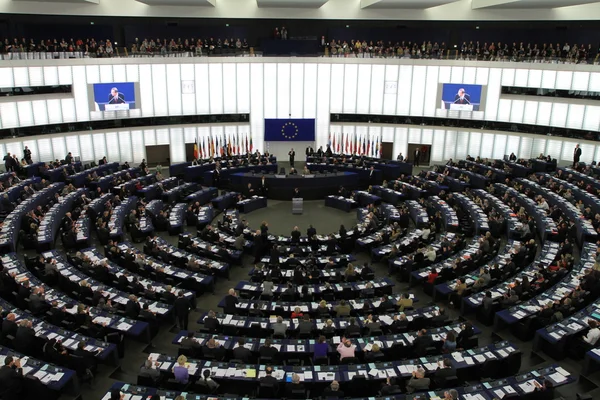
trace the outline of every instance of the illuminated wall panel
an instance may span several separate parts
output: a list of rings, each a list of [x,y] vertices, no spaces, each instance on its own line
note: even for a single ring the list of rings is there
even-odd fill
[[[0,68],[0,87],[5,88],[11,88],[15,86],[14,83],[13,68]]]
[[[590,74],[589,86],[588,90],[597,92],[600,91],[600,73],[595,72]]]
[[[156,64],[151,67],[152,75],[152,87],[154,106],[154,114],[157,116],[168,115],[168,108],[169,96],[166,77],[166,65],[162,64]],[[218,79],[216,76],[214,80]]]
[[[328,64],[320,64],[318,67],[317,101],[317,122],[316,147],[327,144],[328,129],[330,120],[330,109],[332,109],[332,105],[330,105],[330,89],[332,85],[331,78],[333,77],[332,70],[332,65]],[[333,100],[333,93],[331,98]]]
[[[121,153],[119,143],[118,132],[107,132],[105,135],[106,146],[107,148],[107,152],[106,156],[109,161],[116,161],[120,162],[124,161],[121,156]]]
[[[588,130],[596,131],[600,130],[600,106],[586,106],[585,116],[582,120],[583,126],[582,124],[583,129]]]
[[[223,69],[222,64],[214,64],[210,63],[209,66],[210,109],[210,114],[222,114],[224,109],[223,100]]]
[[[520,136],[513,135],[509,135],[507,140],[505,153],[509,155],[513,153],[516,155],[520,154],[519,153],[520,140]]]
[[[93,134],[92,137],[94,149],[94,158],[96,161],[101,159],[105,156],[109,157],[108,156],[106,149],[105,134],[101,133],[97,133],[99,134]]]
[[[183,128],[179,127],[169,128],[170,138],[170,154],[172,163],[185,162],[186,160],[185,142],[183,132]]]
[[[107,83],[116,82],[113,76],[113,70],[112,65],[100,65],[100,82],[101,82]]]
[[[303,118],[304,114],[303,110],[304,104],[304,68],[305,64],[291,64],[290,83],[290,113],[293,118]]]
[[[552,126],[561,127],[565,127],[566,123],[568,109],[570,105],[562,103],[554,103],[552,108],[550,124]]]
[[[160,129],[156,129],[155,133],[156,137],[156,145],[163,145],[170,144],[170,132],[168,128],[162,128]]]
[[[573,78],[571,88],[573,90],[587,91],[589,86],[590,73],[588,72],[579,72],[579,71],[573,73]]]
[[[76,117],[75,102],[73,98],[67,98],[65,99],[61,99],[61,108],[62,112],[63,122],[67,123],[68,122],[76,122]]]
[[[572,162],[575,147],[578,142],[576,141],[571,141],[565,140],[562,147],[562,154],[561,158],[564,160],[567,160]],[[582,159],[587,156],[583,154],[583,147],[582,150],[581,161],[585,161]]]
[[[65,159],[67,152],[66,146],[65,143],[65,139],[62,135],[57,137],[53,137],[51,140],[52,146],[52,150],[54,159],[63,160]]]
[[[527,87],[528,83],[529,74],[529,70],[525,69],[517,69],[515,74],[514,85],[514,86],[523,87]]]
[[[515,84],[515,69],[507,68],[506,68],[502,70],[502,78],[501,82],[502,86],[514,86]]]
[[[327,96],[330,96],[330,108],[332,113],[339,113],[343,112],[344,92],[344,64],[331,64],[330,89]],[[319,64],[319,71],[321,67]],[[319,82],[322,81],[320,77]]]
[[[153,93],[152,72],[151,65],[140,65],[139,71],[140,85],[140,93],[143,101],[141,102],[142,116],[147,117],[155,116],[154,109]]]
[[[573,73],[572,71],[558,71],[556,81],[556,89],[560,89],[567,90],[571,89]]]
[[[491,120],[496,120],[498,112],[498,105],[500,96],[500,92],[502,75],[502,70],[498,68],[494,68],[490,70],[487,91],[487,96],[486,100],[485,111],[486,119]]]
[[[196,114],[196,95],[195,72],[194,65],[190,64],[182,64],[180,69],[181,81],[176,84],[182,87],[185,83],[185,94],[183,89],[181,89],[181,101],[182,111],[184,115]]]
[[[54,66],[45,66],[44,69],[44,81],[46,85],[59,85],[60,83],[59,84],[58,68]]]
[[[264,69],[262,64],[252,64],[250,72],[251,78],[250,94],[251,98],[250,109],[250,120],[251,128],[249,132],[247,132],[248,136],[252,135],[255,144],[256,143],[260,144],[260,149],[262,146],[264,135],[264,119],[266,116],[264,113],[264,107],[265,105],[263,95],[263,90],[261,90],[264,86]]]
[[[249,113],[250,109],[250,65],[246,63],[237,64],[236,72],[237,98],[237,113]]]
[[[166,76],[167,80],[166,84],[168,89],[166,94],[167,96],[168,102],[167,106],[169,115],[180,115],[183,113],[182,106],[181,77],[181,73],[180,66],[176,64],[167,64],[166,67]]]
[[[528,82],[528,86],[537,88],[541,87],[542,81],[542,70],[534,69],[530,70],[529,71]]]
[[[463,72],[463,76],[462,83],[469,84],[475,84],[476,80],[477,68],[473,67],[465,67]]]
[[[519,123],[523,123],[525,105],[525,101],[521,100],[512,100],[511,110],[510,115],[510,121],[512,122]]]
[[[196,105],[196,109],[198,114],[210,114],[210,100],[209,79],[208,64],[195,64],[195,85]]]
[[[481,142],[481,135],[483,135],[479,132],[471,132],[470,136],[469,143],[468,155],[475,157],[480,154]]]
[[[414,66],[413,71],[413,80],[412,84],[410,114],[416,116],[423,116],[425,84],[426,80],[427,67],[423,66]]]
[[[538,102],[537,124],[542,126],[546,126],[549,125],[552,111],[552,103],[544,102],[540,102],[539,104]]]
[[[94,148],[92,140],[92,134],[80,134],[78,136],[80,147],[80,156],[82,161],[85,162],[95,160],[94,152]]]
[[[32,107],[32,102],[28,101],[17,102],[18,115],[19,119],[19,126],[30,126],[34,124],[34,119]]]
[[[466,157],[469,143],[469,138],[470,134],[469,132],[461,131],[462,132],[457,132],[456,151],[455,156],[458,160],[467,158]]]
[[[541,87],[543,88],[554,89],[556,84],[556,71],[552,70],[544,70],[542,73],[542,78]]]
[[[126,65],[120,64],[113,64],[113,76],[114,82],[128,82],[127,75]]]
[[[22,87],[29,86],[30,84],[29,79],[28,68],[26,67],[19,67],[17,68],[13,68],[14,84],[14,86],[18,87]]]
[[[118,132],[119,147],[120,157],[121,163],[126,161],[131,163],[133,159],[132,150],[131,133],[128,131],[124,131],[122,132]],[[178,162],[173,160],[170,162]],[[184,146],[181,147],[185,150]]]
[[[544,153],[545,155],[549,155],[554,159],[560,160],[562,151],[562,144],[563,144],[562,140],[557,140],[549,139],[546,144],[546,150]]]
[[[61,101],[57,99],[47,100],[47,106],[49,122],[50,124],[59,123],[63,123]]]
[[[411,144],[420,144],[421,142],[421,137],[422,129],[418,128],[409,128],[408,133],[408,143]]]
[[[503,121],[507,122],[510,121],[511,115],[511,102],[513,102],[509,99],[500,99],[499,103],[497,119],[499,121]]]
[[[237,78],[236,64],[230,63],[223,63],[223,93],[224,113],[237,113],[237,87],[236,76]]]
[[[317,68],[319,67],[315,64],[304,64],[304,103],[303,108],[304,118],[316,118],[317,110],[317,81],[318,73]]]
[[[568,107],[567,116],[566,127],[573,129],[581,129],[583,124],[584,114],[587,106],[579,104],[571,104],[566,106]]]
[[[71,136],[66,136],[65,139],[67,152],[71,152],[73,157],[81,157],[81,153],[79,143],[79,139],[77,135],[73,135]]]
[[[277,64],[277,78],[276,82],[277,86],[277,92],[276,97],[270,98],[265,98],[266,101],[275,101],[277,110],[276,118],[289,118],[290,110],[290,83],[291,79],[290,72],[290,64]]]
[[[88,96],[88,85],[84,84],[75,84],[72,88],[73,95],[75,100],[76,112],[76,117],[77,121],[88,121],[90,118],[90,112]],[[82,66],[74,66],[72,70],[73,75],[75,82],[85,82],[87,78],[86,73],[86,67]]]
[[[451,159],[456,159],[456,154],[457,132],[453,130],[446,131],[444,146],[444,159],[449,160],[447,159],[453,158]],[[437,147],[438,145],[437,140],[433,147]]]
[[[582,154],[580,160],[582,162],[588,163],[589,164],[593,161],[595,160],[594,155],[596,145],[595,147],[593,144],[585,143],[580,143],[580,147],[582,150]],[[572,161],[572,157],[571,157],[566,160],[571,161]],[[567,147],[567,143],[566,142],[563,147]],[[573,150],[571,147],[571,155]]]
[[[372,78],[375,76],[370,73],[372,69],[371,65],[366,64],[362,64],[358,66],[358,73],[356,93],[356,107],[355,112],[359,114],[370,114],[371,93],[372,83]]]
[[[398,77],[400,69],[398,65],[385,65],[385,83],[389,82],[391,86],[388,90],[384,92],[383,105],[383,109],[382,113],[385,115],[391,115],[395,114],[396,110],[396,104],[398,88],[399,88],[398,81]]]
[[[507,135],[499,134],[495,134],[494,137],[492,156],[495,159],[502,159],[506,151]]]
[[[427,77],[425,91],[424,105],[423,114],[426,116],[435,116],[436,110],[439,106],[437,103],[438,83],[439,67],[435,66],[428,66],[427,69]],[[465,74],[471,74],[473,82],[475,79],[476,68],[469,68],[465,70]]]
[[[540,138],[535,137],[533,140],[532,149],[531,147],[532,157],[533,157],[537,158],[540,154],[544,154],[546,149],[546,139],[544,138]]]
[[[518,152],[516,152],[517,157],[519,158],[528,159],[532,157],[533,138],[531,137],[523,136],[521,139],[519,148]],[[537,155],[533,156],[537,158]]]
[[[408,157],[408,128],[404,127],[397,127],[395,131],[394,152],[394,156],[397,157],[401,153],[404,155],[405,159]]]
[[[481,85],[487,85],[489,76],[489,69],[487,68],[477,68],[476,82],[474,83]]]
[[[537,121],[537,117],[538,107],[539,105],[537,101],[526,101],[525,103],[525,107],[523,117],[523,123],[530,124],[535,124]]]
[[[18,127],[19,125],[18,109],[17,104],[19,103],[10,103],[0,103],[0,116],[2,119],[2,128],[9,128]]]
[[[54,160],[52,150],[52,144],[50,139],[43,138],[38,140],[38,160],[43,161],[52,161]]]
[[[383,100],[385,84],[385,66],[381,65],[373,65],[372,69],[372,73],[370,79],[370,114],[382,114],[383,110]],[[359,90],[363,82],[359,81]]]
[[[132,148],[133,160],[132,158],[133,163],[138,164],[146,157],[145,151],[144,136],[143,131],[139,130],[131,131],[131,136]]]
[[[454,66],[451,68],[451,72],[450,83],[454,83],[458,84],[463,83],[463,72],[464,68],[460,66]]]
[[[343,104],[343,113],[356,113],[357,96],[358,76],[358,65],[354,64],[346,64],[344,70],[344,88],[343,95],[344,93]]]
[[[413,66],[400,65],[400,74],[399,81],[397,87],[397,105],[396,114],[401,115],[409,115],[410,113],[411,98],[410,95],[412,91],[412,78]]]
[[[483,133],[482,138],[482,142],[481,151],[480,149],[479,155],[484,158],[489,158],[493,157],[493,145],[495,138],[493,133]]]
[[[277,118],[277,101],[278,103],[277,94],[277,64],[264,64],[264,118]]]

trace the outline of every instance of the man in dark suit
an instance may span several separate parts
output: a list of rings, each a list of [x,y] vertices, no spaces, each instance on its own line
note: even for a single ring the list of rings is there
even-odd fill
[[[372,165],[369,169],[369,182],[370,184],[374,184],[375,182],[375,171],[373,166]]]
[[[339,384],[336,380],[332,381],[330,385],[324,389],[323,394],[320,396],[323,398],[344,398],[344,392],[339,390]]]
[[[9,313],[6,317],[2,322],[2,338],[4,338],[9,335],[13,337],[15,337],[18,327],[17,323],[15,322],[16,316],[14,313]]]
[[[297,392],[305,391],[304,385],[300,383],[300,378],[298,374],[294,373],[292,375],[291,382],[286,383],[285,393],[285,397],[290,398],[298,398],[296,392]]]
[[[127,317],[134,319],[136,319],[139,315],[141,311],[141,307],[136,296],[134,295],[130,295],[128,300],[126,304],[125,310]]]
[[[230,289],[227,296],[226,295],[224,301],[225,303],[224,312],[228,314],[235,314],[236,312],[236,306],[238,302],[238,299],[235,291],[232,287],[232,289]]]
[[[290,167],[294,167],[295,156],[295,152],[293,148],[288,152],[289,157]]]
[[[220,169],[218,166],[213,172],[213,185],[214,187],[218,187],[220,180]]]
[[[123,93],[120,93],[116,87],[112,87],[110,94],[108,96],[108,103],[111,104],[124,104],[125,102],[125,98]]]
[[[273,360],[276,358],[279,352],[277,348],[273,347],[271,344],[271,339],[267,338],[264,343],[259,349],[259,353],[260,357],[264,357],[269,358]]]
[[[21,396],[23,385],[23,374],[19,358],[15,361],[11,355],[5,358],[4,364],[0,369],[0,397],[4,400],[17,400],[21,398]]]
[[[421,152],[419,147],[417,147],[414,152],[414,157],[413,164],[418,167],[420,162]]]
[[[470,95],[465,92],[464,88],[460,88],[458,92],[455,96],[454,104],[458,104],[469,105],[471,104],[470,99]]]
[[[441,364],[434,374],[434,379],[439,387],[443,387],[444,381],[445,383],[446,378],[455,377],[456,375],[456,369],[452,367],[452,362],[450,358],[445,358]]]
[[[233,358],[236,359],[240,360],[244,363],[248,363],[250,360],[252,354],[249,348],[244,347],[245,345],[245,341],[243,338],[239,338],[238,341],[237,346],[233,351]]]
[[[265,177],[264,174],[261,178],[261,179],[258,190],[259,192],[262,196],[267,196],[268,190],[268,185]]]
[[[34,344],[35,338],[35,332],[32,326],[32,322],[28,320],[22,320],[17,324],[19,325],[15,335],[14,344],[16,350],[21,351],[23,349],[31,349]]]
[[[299,188],[295,188],[293,193],[292,198],[302,198],[301,192],[300,192]]]
[[[307,230],[307,237],[310,238],[317,234],[317,232],[315,228],[311,224]]]
[[[431,336],[427,335],[427,330],[423,329],[418,332],[417,338],[413,342],[413,347],[414,351],[417,356],[421,356],[425,354],[425,350],[433,345],[433,340]]]
[[[300,243],[301,233],[299,230],[298,226],[296,226],[293,229],[292,233],[291,231],[291,242],[294,243]]]
[[[177,318],[177,323],[180,329],[187,330],[189,317],[189,312],[191,308],[189,300],[184,297],[184,292],[179,290],[178,296],[174,303],[174,308],[175,314]]]
[[[71,152],[70,152],[66,155],[65,160],[65,164],[71,164],[73,161],[73,157]]]
[[[576,144],[574,151],[573,160],[573,165],[571,166],[575,167],[577,163],[579,163],[582,152],[581,148],[580,148],[579,144]]]
[[[278,389],[279,382],[276,378],[272,376],[273,368],[270,366],[266,368],[265,373],[266,375],[259,380],[260,384],[266,386],[272,386],[274,389],[275,394],[277,393]]]

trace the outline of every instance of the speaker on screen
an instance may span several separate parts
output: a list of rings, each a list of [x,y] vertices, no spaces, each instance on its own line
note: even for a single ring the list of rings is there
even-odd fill
[[[483,110],[482,100],[483,86],[481,85],[465,84],[452,84],[446,83],[441,85],[441,95],[440,108],[443,109],[457,111],[478,111]]]
[[[90,85],[92,89],[87,92],[93,94],[93,98],[90,99],[91,103],[91,108],[95,111],[125,111],[140,108],[139,101],[139,84],[134,82],[115,82],[111,83],[98,83]]]

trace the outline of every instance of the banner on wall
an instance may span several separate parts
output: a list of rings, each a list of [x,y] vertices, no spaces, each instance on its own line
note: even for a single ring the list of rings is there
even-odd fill
[[[265,119],[265,130],[264,141],[301,141],[306,142],[315,141],[315,119]]]

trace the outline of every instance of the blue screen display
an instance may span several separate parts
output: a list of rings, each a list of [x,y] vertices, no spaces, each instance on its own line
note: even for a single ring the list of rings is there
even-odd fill
[[[442,91],[442,101],[441,108],[450,110],[453,109],[464,110],[479,111],[481,105],[482,85],[460,84],[443,84]]]
[[[135,92],[135,83],[129,82],[118,82],[116,83],[103,83],[93,84],[94,97],[94,101],[97,105],[99,111],[125,110],[138,108],[136,103]]]

